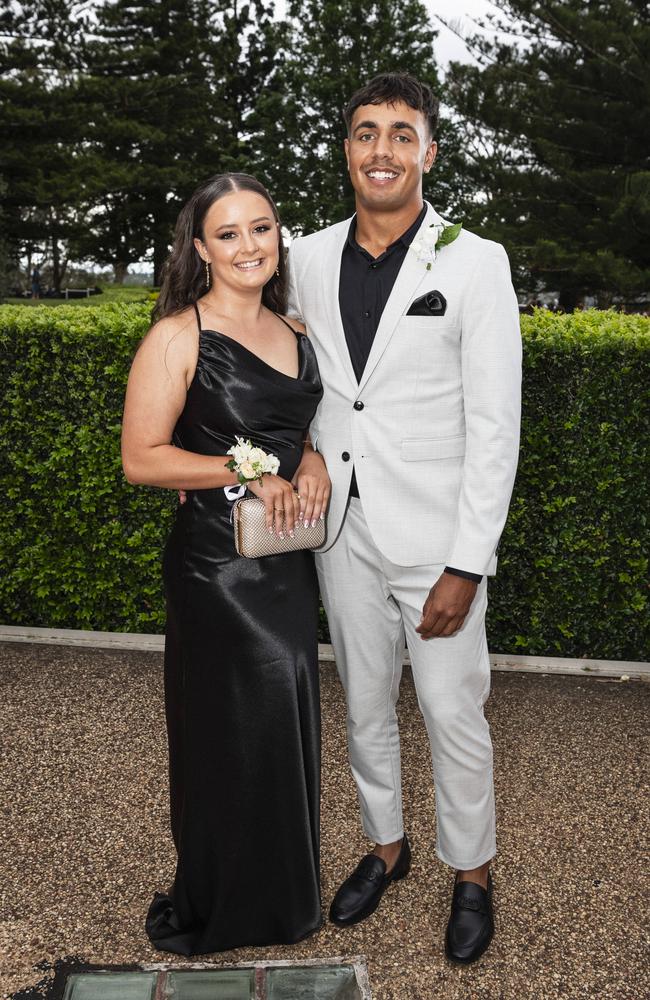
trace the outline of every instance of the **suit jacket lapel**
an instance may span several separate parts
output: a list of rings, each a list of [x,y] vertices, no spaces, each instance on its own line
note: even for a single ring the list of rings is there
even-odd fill
[[[329,320],[329,327],[342,363],[342,367],[352,383],[356,395],[357,389],[357,381],[352,364],[343,326],[339,303],[339,289],[342,253],[347,239],[351,218],[332,228],[330,243],[322,263],[322,275],[323,297]]]
[[[418,260],[415,254],[409,250],[407,253],[381,317],[367,362],[358,387],[358,392],[361,392],[381,358],[393,335],[399,322],[420,284],[429,273],[424,262]],[[442,222],[441,218],[427,202],[427,212],[416,237],[426,228],[435,222]]]

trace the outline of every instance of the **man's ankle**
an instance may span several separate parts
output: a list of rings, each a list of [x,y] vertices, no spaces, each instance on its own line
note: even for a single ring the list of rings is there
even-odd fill
[[[372,852],[386,862],[386,874],[390,873],[398,858],[403,844],[403,837],[398,840],[384,845],[380,844],[376,844]]]
[[[458,870],[456,874],[456,882],[471,882],[480,885],[485,889],[487,889],[488,878],[490,862],[486,862],[484,865],[468,870]]]

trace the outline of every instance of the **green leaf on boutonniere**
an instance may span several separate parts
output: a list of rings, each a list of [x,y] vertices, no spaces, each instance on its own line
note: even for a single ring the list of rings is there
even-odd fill
[[[452,225],[445,227],[440,236],[437,243],[437,247],[440,247],[448,245],[455,241],[459,235],[462,229],[462,223],[457,223]]]

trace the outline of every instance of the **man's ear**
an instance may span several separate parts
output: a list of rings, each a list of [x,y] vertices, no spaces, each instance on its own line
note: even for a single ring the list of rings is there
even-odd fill
[[[346,137],[344,140],[344,149],[347,165],[349,171],[350,159],[349,154],[350,140]]]
[[[425,173],[429,172],[435,161],[437,153],[437,144],[435,140],[432,140],[425,155],[424,168]]]

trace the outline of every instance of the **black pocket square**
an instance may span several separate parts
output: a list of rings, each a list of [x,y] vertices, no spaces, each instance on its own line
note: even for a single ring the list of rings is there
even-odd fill
[[[406,315],[409,316],[442,316],[446,313],[447,304],[446,300],[440,291],[434,290],[421,296],[412,303]]]

